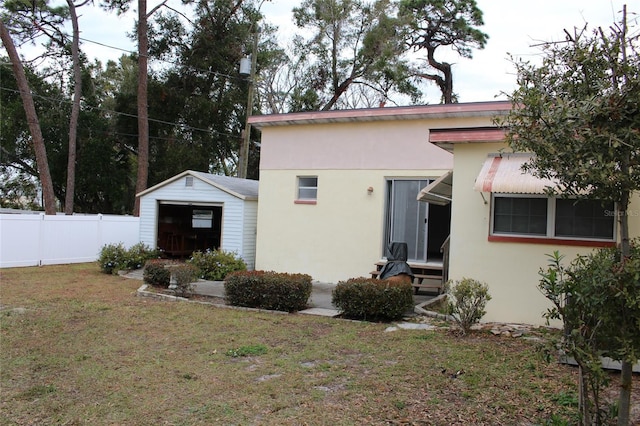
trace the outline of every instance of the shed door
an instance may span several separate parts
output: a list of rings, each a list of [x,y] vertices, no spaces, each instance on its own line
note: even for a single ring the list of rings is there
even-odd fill
[[[158,206],[157,241],[157,247],[170,257],[188,257],[195,251],[202,251],[219,249],[221,244],[222,216],[223,209],[222,205],[201,204],[184,204],[168,202],[160,202]]]

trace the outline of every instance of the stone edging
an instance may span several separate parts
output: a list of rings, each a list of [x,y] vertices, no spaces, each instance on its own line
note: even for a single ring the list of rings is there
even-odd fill
[[[197,303],[216,307],[220,308],[233,309],[245,311],[281,314],[288,315],[288,312],[253,308],[235,306],[190,299],[182,297],[153,292],[146,290],[149,286],[148,284],[144,284],[136,290],[136,296],[141,297],[154,299],[158,300],[178,302],[182,302]]]

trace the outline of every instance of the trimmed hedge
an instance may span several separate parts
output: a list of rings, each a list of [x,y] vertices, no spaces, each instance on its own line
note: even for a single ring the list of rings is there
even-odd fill
[[[146,262],[143,272],[143,281],[148,284],[159,287],[168,287],[170,280],[170,271],[164,266],[168,263],[161,259],[151,259]]]
[[[230,305],[292,312],[305,309],[312,290],[311,276],[304,274],[277,273],[272,271],[240,271],[229,274],[224,284],[226,301]]]
[[[332,302],[341,312],[344,317],[354,319],[378,321],[396,320],[402,318],[405,312],[413,307],[413,289],[412,284],[360,277],[339,282],[332,293]]]

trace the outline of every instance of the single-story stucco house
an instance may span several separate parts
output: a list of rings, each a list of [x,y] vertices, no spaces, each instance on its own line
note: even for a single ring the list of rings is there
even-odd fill
[[[256,269],[306,273],[319,281],[335,283],[353,277],[369,275],[375,264],[383,261],[388,243],[396,241],[408,242],[410,265],[439,265],[451,279],[473,278],[488,283],[491,297],[484,320],[491,321],[544,324],[542,314],[551,305],[537,289],[539,268],[546,265],[548,253],[558,250],[569,259],[599,247],[616,244],[618,239],[615,209],[596,202],[575,202],[550,198],[544,192],[545,182],[522,172],[520,168],[528,156],[509,152],[502,130],[495,127],[493,118],[508,113],[512,105],[506,101],[281,114],[250,117],[250,123],[262,131],[256,259]],[[449,262],[448,272],[440,250],[449,236]],[[631,237],[640,237],[640,220],[631,220]],[[640,213],[640,196],[634,194],[630,211]]]
[[[249,269],[253,269],[255,260],[257,208],[258,200],[258,181],[211,174],[188,170],[137,194],[140,198],[140,241],[151,247],[161,249],[167,256],[178,257],[187,257],[195,250],[220,249],[236,253],[243,258]]]

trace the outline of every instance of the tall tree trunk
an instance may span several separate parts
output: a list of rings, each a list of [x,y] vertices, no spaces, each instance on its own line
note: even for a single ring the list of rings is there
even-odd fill
[[[78,19],[75,6],[72,0],[67,0],[70,13],[73,31],[72,50],[72,54],[74,78],[74,95],[69,126],[68,158],[64,210],[66,215],[72,215],[74,210],[75,178],[77,143],[77,129],[82,89],[82,80],[79,55],[79,34]]]
[[[147,0],[138,0],[138,86],[137,99],[138,121],[138,163],[136,187],[136,195],[147,188],[148,178],[149,156],[149,136],[147,94],[148,76],[148,17],[146,12],[147,6]],[[136,197],[133,212],[134,216],[139,216],[140,212],[140,198]]]
[[[631,397],[633,369],[632,363],[626,360],[622,360],[621,365],[621,371],[618,407],[618,426],[625,426],[629,424],[630,419]],[[630,197],[630,193],[624,192],[619,205],[619,217],[622,263],[630,256],[629,226],[628,219],[628,209]],[[629,153],[626,154],[621,173],[628,173]],[[620,327],[629,327],[627,318],[623,318],[623,323]],[[623,284],[626,286],[638,286],[633,282]],[[635,291],[640,291],[640,288],[636,288]]]
[[[440,71],[444,75],[440,78],[432,79],[436,82],[440,89],[442,94],[442,100],[444,104],[450,104],[454,102],[453,91],[453,80],[451,66],[448,62],[438,62],[435,58],[435,48],[429,47],[427,49],[427,56],[429,65]]]
[[[50,215],[56,215],[56,205],[52,181],[48,164],[46,149],[35,107],[23,66],[8,30],[0,18],[0,36],[11,61],[13,70],[23,103],[28,124],[32,138],[43,195],[45,214]]]

